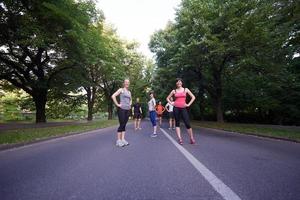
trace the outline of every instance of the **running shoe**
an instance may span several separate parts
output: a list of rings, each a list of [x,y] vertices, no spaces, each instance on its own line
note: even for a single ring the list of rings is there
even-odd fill
[[[178,139],[178,143],[181,145],[183,145],[183,140],[182,139]]]
[[[123,141],[122,139],[122,142],[124,145],[125,146],[129,145],[129,142],[124,139]]]
[[[170,127],[167,129],[171,130],[173,128]]]
[[[195,139],[190,139],[190,144],[195,144]]]
[[[116,146],[119,147],[124,147],[125,144],[121,141],[123,140],[117,140],[116,142]]]
[[[153,137],[157,137],[157,134],[154,134],[154,133],[150,136]]]
[[[175,130],[175,127],[173,127],[173,130]]]

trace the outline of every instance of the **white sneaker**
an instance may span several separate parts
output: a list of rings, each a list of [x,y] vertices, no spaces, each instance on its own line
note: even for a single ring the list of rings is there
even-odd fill
[[[118,147],[122,147],[126,145],[121,141],[123,140],[117,140],[116,143],[117,148]]]
[[[126,141],[125,139],[121,141],[125,147],[126,146],[129,145],[128,141]]]
[[[167,129],[171,130],[173,128],[170,127]]]
[[[157,137],[157,136],[156,132],[154,135],[154,133],[150,136],[153,137]]]

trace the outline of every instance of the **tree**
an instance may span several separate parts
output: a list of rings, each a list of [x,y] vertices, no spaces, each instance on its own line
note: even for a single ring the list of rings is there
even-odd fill
[[[84,54],[83,59],[79,61],[84,67],[84,81],[82,85],[86,93],[88,112],[87,120],[90,121],[93,119],[93,114],[95,111],[95,105],[98,95],[100,91],[99,85],[101,84],[101,76],[103,68],[103,64],[105,59],[107,55],[108,48],[105,40],[103,34],[103,22],[101,18],[97,23],[91,24],[87,31],[84,49],[83,48],[82,54]]]
[[[78,67],[74,58],[79,56],[80,38],[87,26],[91,20],[91,14],[95,13],[94,8],[91,4],[91,2],[87,2],[67,0],[52,1],[48,0],[39,1],[35,0],[31,1],[11,1],[5,0],[0,5],[1,14],[0,19],[0,78],[8,81],[16,87],[22,89],[32,96],[36,109],[36,122],[46,122],[45,107],[47,100],[47,96],[49,89],[56,86],[53,80],[57,75],[62,73],[67,69]]]
[[[217,120],[222,122],[224,113],[242,112],[255,114],[259,110],[263,119],[274,124],[274,119],[282,115],[283,104],[288,102],[289,97],[281,98],[285,91],[279,88],[287,88],[295,95],[290,99],[295,105],[295,97],[299,95],[295,81],[297,76],[290,70],[297,59],[299,48],[296,41],[299,41],[299,18],[297,14],[297,1],[274,0],[270,1],[244,1],[232,0],[224,1],[214,0],[210,1],[206,0],[183,0],[176,14],[176,22],[168,24],[165,29],[157,32],[151,37],[150,48],[156,55],[157,67],[157,80],[164,80],[169,83],[167,75],[175,76],[182,75],[188,85],[192,86],[200,99],[199,103],[202,110],[204,101],[209,101],[207,105],[211,104],[215,111]],[[166,89],[161,89],[162,94]]]

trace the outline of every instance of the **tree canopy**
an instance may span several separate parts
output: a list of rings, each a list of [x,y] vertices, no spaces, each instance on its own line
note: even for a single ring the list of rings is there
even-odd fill
[[[295,99],[299,99],[299,72],[293,71],[299,63],[299,36],[299,7],[296,1],[281,1],[277,0],[267,1],[258,1],[254,0],[246,1],[230,0],[226,1],[212,0],[183,0],[177,12],[175,22],[167,24],[166,28],[153,34],[149,46],[156,56],[156,61],[158,68],[155,79],[165,81],[169,91],[174,85],[173,81],[177,77],[182,77],[187,85],[197,96],[197,104],[190,110],[196,110],[194,117],[200,119],[216,119],[222,123],[224,116],[229,120],[274,123],[299,123],[300,106]],[[157,84],[156,88],[165,95],[166,91]]]

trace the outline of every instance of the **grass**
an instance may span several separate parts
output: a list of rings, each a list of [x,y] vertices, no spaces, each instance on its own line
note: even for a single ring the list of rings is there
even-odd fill
[[[11,123],[20,124],[26,123],[24,124],[31,123],[35,123],[35,119],[29,119],[31,120],[25,119],[23,120],[0,120],[0,123],[9,123],[7,124]],[[68,122],[79,121],[81,120],[65,119],[47,119],[47,122]]]
[[[26,142],[30,142],[34,141],[51,137],[83,132],[86,131],[103,128],[115,125],[118,123],[117,120],[100,120],[102,121],[98,121],[76,124],[56,127],[36,128],[20,129],[3,131],[0,135],[0,144],[13,144]]]
[[[300,128],[293,128],[281,126],[275,126],[263,125],[251,124],[229,123],[207,122],[197,121],[193,121],[193,125],[197,127],[203,127],[208,128],[219,129],[227,131],[238,132],[238,133],[255,135],[268,137],[272,137],[280,139],[286,139],[295,141],[300,142]]]

